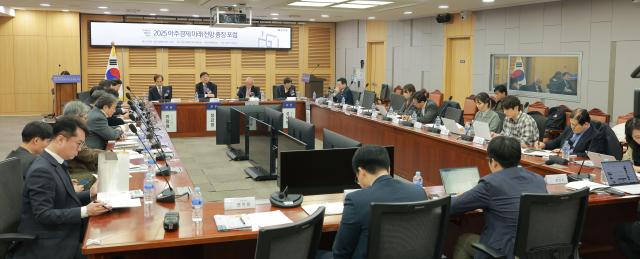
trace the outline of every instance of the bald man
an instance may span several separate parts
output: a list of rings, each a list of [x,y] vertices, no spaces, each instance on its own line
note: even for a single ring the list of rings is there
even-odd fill
[[[239,89],[237,93],[237,97],[240,99],[243,99],[252,97],[261,98],[260,94],[260,90],[259,87],[253,85],[253,78],[249,77],[247,77],[245,81],[245,85],[239,87]]]

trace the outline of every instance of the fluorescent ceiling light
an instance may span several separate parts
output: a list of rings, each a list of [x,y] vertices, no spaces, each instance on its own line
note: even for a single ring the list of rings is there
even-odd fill
[[[102,9],[108,9],[108,7],[104,6],[100,6],[97,8]]]
[[[313,2],[330,3],[340,3],[348,1],[346,0],[302,0],[300,1],[307,2]]]
[[[297,1],[299,2],[294,2],[287,5],[292,6],[298,6],[315,7],[325,7],[330,5],[333,3],[309,2],[305,2]]]
[[[271,18],[274,20],[278,20],[280,18],[276,17]]]
[[[368,18],[369,20],[373,20],[377,18],[374,16],[369,16]]]
[[[370,5],[352,4],[337,4],[330,7],[341,8],[345,8],[360,9],[364,9],[374,7],[374,5]]]
[[[355,4],[370,5],[384,5],[393,3],[394,2],[384,1],[369,1],[357,0],[355,1],[351,1],[347,3],[351,4]]]
[[[162,9],[158,9],[163,12],[167,12],[170,10],[166,8],[160,8]]]
[[[278,16],[280,14],[276,13],[271,13],[270,15],[274,16]]]
[[[60,11],[64,12],[69,12],[69,10],[67,9],[64,9]]]
[[[438,8],[441,9],[447,9],[450,7],[447,5],[439,5]]]
[[[157,14],[153,13],[148,14],[151,16],[155,16]]]
[[[41,3],[40,6],[45,7],[50,7],[51,5],[47,3]]]
[[[317,20],[316,19],[312,18],[311,18],[308,20],[312,22]]]
[[[111,14],[111,12],[105,11],[104,14]]]
[[[406,11],[402,13],[405,15],[409,15],[414,13],[411,11]]]
[[[195,14],[191,16],[197,18],[200,16],[196,14]]]
[[[321,17],[324,18],[329,18],[329,15],[327,14],[321,14]]]
[[[482,2],[487,3],[492,3],[496,0],[482,0]]]

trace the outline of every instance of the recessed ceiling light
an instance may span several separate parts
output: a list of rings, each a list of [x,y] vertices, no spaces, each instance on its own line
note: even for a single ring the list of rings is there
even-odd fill
[[[162,9],[158,9],[163,12],[167,12],[170,10],[166,8],[160,8]]]
[[[312,22],[317,20],[316,19],[312,18],[311,18],[308,20]]]
[[[369,20],[373,20],[377,18],[374,16],[369,16],[368,18]]]
[[[60,11],[64,12],[69,12],[69,10],[67,9],[64,9]]]
[[[313,2],[330,3],[340,3],[348,1],[346,0],[302,0],[300,1],[307,2]]]
[[[51,5],[47,3],[41,3],[40,6],[45,7],[50,7]]]
[[[329,18],[329,15],[327,14],[321,14],[321,17],[324,18]]]
[[[314,7],[325,7],[330,5],[333,3],[325,2],[307,2],[297,1],[299,2],[294,2],[287,5],[292,6],[297,6]]]
[[[393,3],[394,2],[384,1],[369,1],[361,0],[358,0],[354,1],[347,2],[350,4],[355,4],[372,5],[384,5]]]
[[[191,16],[194,17],[196,18],[200,16],[196,14],[195,14]]]
[[[280,14],[276,13],[271,13],[270,15],[274,16],[278,16]]]
[[[157,14],[153,13],[148,14],[151,16],[155,16]]]
[[[111,12],[105,11],[104,14],[111,14]]]
[[[441,9],[447,9],[450,7],[447,5],[439,5],[438,8]]]
[[[100,6],[97,8],[102,9],[108,9],[108,7],[104,6]]]
[[[402,13],[405,15],[409,15],[414,13],[411,11],[406,11]]]
[[[278,20],[280,18],[276,17],[271,18],[274,20]]]
[[[482,0],[482,2],[487,3],[492,3],[496,0]]]
[[[348,4],[339,4],[331,6],[331,7],[338,8],[345,8],[360,9],[364,9],[373,7],[376,5],[372,5],[354,4],[350,4],[346,3]]]

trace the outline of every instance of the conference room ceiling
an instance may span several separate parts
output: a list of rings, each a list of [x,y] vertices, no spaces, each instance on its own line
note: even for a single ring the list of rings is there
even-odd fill
[[[392,2],[384,5],[375,5],[371,8],[359,9],[338,8],[333,6],[317,7],[290,6],[295,0],[240,0],[232,1],[210,0],[3,0],[0,5],[31,10],[54,10],[59,11],[66,10],[84,13],[122,15],[190,16],[209,17],[209,7],[222,5],[245,4],[253,9],[253,18],[263,20],[303,21],[334,22],[358,19],[395,20],[434,16],[439,13],[456,13],[462,11],[472,11],[555,1],[558,0],[496,0],[491,3],[486,3],[481,0],[373,0],[365,2],[376,1]],[[298,0],[313,2],[329,1],[348,3],[358,0]],[[444,5],[448,6],[447,10],[438,7]],[[47,3],[51,6],[41,6]]]

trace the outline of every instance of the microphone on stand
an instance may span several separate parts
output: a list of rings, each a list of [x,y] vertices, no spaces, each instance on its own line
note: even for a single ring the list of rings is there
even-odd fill
[[[155,158],[154,163],[155,163],[157,168],[158,168],[158,173],[157,171],[156,175],[165,176],[167,176],[171,174],[171,169],[167,162],[165,166],[161,167],[155,161],[159,160]],[[144,143],[142,139],[138,134],[137,129],[134,124],[129,124],[129,129],[133,132],[135,133],[138,138],[142,143],[143,146],[147,152],[152,158],[154,156],[153,155]]]

